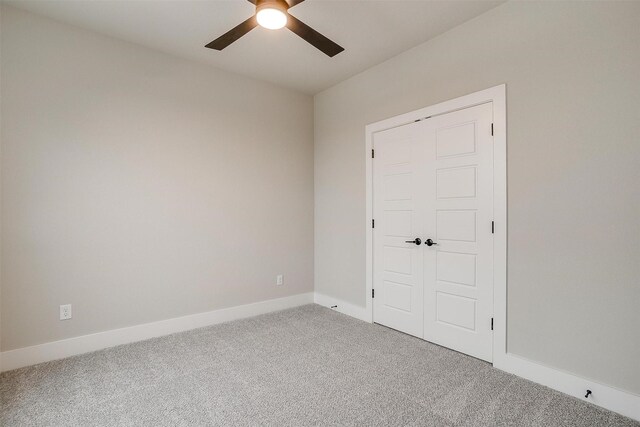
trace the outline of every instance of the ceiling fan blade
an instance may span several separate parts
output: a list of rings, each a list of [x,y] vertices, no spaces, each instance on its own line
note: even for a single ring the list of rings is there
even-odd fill
[[[285,0],[289,5],[290,8],[295,6],[300,3],[301,3],[306,0]],[[252,0],[248,0],[250,1]]]
[[[291,15],[288,15],[287,28],[330,57],[332,57],[343,51],[345,49]]]
[[[249,2],[255,5],[256,4],[256,0],[248,0]]]
[[[228,46],[232,43],[236,41],[258,25],[256,17],[254,15],[229,31],[208,44],[205,47],[218,50],[222,50]]]

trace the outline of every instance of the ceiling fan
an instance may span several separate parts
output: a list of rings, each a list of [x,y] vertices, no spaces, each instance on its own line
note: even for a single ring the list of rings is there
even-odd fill
[[[256,13],[251,17],[205,46],[208,48],[222,50],[246,34],[258,25],[268,29],[279,29],[285,26],[290,30],[321,51],[330,57],[332,57],[345,50],[340,46],[288,13],[289,9],[305,0],[247,0],[256,5]]]

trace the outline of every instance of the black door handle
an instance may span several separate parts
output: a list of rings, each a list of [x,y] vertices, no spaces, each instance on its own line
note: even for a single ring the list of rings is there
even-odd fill
[[[407,241],[404,242],[409,243],[413,243],[417,245],[420,245],[422,242],[420,238],[416,238],[415,240]]]
[[[435,242],[431,239],[427,239],[425,242],[426,245],[429,246],[436,245],[439,244]]]

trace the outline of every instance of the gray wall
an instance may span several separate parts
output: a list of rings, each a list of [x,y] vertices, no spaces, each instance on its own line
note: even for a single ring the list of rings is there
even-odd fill
[[[115,328],[312,291],[313,285],[313,98],[192,63],[3,6],[2,21],[1,107],[2,121],[2,308],[2,351]],[[58,304],[73,303],[73,320],[58,321]],[[285,285],[277,288],[274,280],[279,273],[285,274]]]
[[[563,3],[557,2],[510,2],[315,96],[315,291],[358,305],[365,306],[365,124],[500,84],[507,83],[508,163],[508,350],[532,360],[640,394],[640,343],[637,336],[640,329],[640,65],[640,2]]]

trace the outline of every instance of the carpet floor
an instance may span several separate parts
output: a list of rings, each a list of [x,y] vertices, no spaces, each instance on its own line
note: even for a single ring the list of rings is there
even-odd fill
[[[131,344],[0,374],[0,426],[195,426],[204,425],[237,426],[304,426],[308,425],[361,426],[640,426],[629,419],[493,368],[487,363],[377,325],[367,324],[315,304]]]

